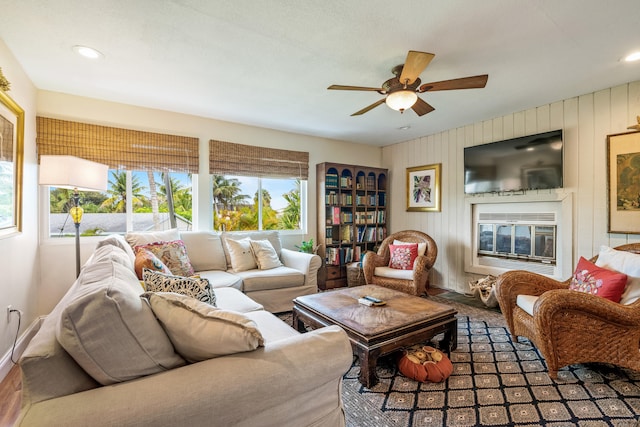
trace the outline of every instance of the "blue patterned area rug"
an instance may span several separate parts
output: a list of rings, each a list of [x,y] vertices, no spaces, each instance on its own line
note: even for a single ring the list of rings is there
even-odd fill
[[[369,390],[358,382],[359,364],[357,360],[344,377],[343,395],[348,427],[447,426],[580,426],[588,427],[611,426],[627,427],[640,426],[640,372],[600,364],[574,365],[561,369],[557,382],[548,377],[544,360],[533,346],[526,343],[514,343],[507,331],[502,316],[495,312],[436,297],[430,297],[437,301],[454,306],[458,311],[458,347],[451,355],[454,372],[444,383],[420,383],[405,377],[397,370],[394,356],[379,359],[377,372],[381,382]]]

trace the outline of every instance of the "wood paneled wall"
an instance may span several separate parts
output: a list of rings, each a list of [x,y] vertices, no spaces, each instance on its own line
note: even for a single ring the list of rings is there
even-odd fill
[[[390,232],[406,229],[422,230],[432,236],[438,244],[439,252],[434,271],[430,279],[432,286],[446,288],[464,293],[468,291],[468,281],[478,277],[464,272],[464,248],[470,244],[466,235],[469,225],[464,215],[465,205],[463,159],[464,147],[559,129],[564,129],[564,191],[573,193],[573,248],[574,266],[580,255],[589,257],[597,253],[600,245],[616,246],[621,244],[640,242],[640,234],[607,234],[607,192],[606,135],[627,132],[627,127],[637,123],[636,116],[640,114],[640,81],[607,89],[458,128],[383,148],[383,167],[390,170]],[[442,163],[442,212],[406,212],[406,167]],[[422,120],[435,119],[426,115]],[[507,202],[509,196],[503,196]]]

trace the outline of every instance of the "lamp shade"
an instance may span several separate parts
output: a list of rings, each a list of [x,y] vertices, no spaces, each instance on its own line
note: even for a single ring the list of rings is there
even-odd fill
[[[105,191],[108,186],[108,165],[103,164],[87,160],[73,156],[61,155],[42,155],[40,159],[39,180],[39,184],[63,188],[68,188],[77,189],[83,191]]]
[[[403,90],[399,90],[388,94],[385,101],[388,106],[393,109],[398,111],[402,111],[413,106],[417,100],[417,95],[414,91],[405,89]]]

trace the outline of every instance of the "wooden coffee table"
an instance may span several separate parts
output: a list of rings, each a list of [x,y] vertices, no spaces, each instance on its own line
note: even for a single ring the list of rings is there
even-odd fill
[[[457,347],[457,312],[454,308],[425,299],[375,285],[367,285],[351,288],[347,288],[294,298],[293,317],[293,327],[302,332],[306,332],[305,325],[315,328],[336,324],[345,330],[351,342],[354,354],[360,358],[360,367],[359,381],[365,386],[370,388],[377,383],[376,366],[379,357],[395,351],[427,340],[443,332],[445,336],[439,345],[449,353]],[[367,294],[387,302],[384,306],[372,307],[359,304],[357,299]]]

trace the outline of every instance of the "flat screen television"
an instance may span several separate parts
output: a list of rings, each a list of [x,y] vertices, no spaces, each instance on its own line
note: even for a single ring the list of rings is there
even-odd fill
[[[563,138],[562,129],[548,132],[464,148],[464,190],[466,194],[562,188],[563,184]]]

